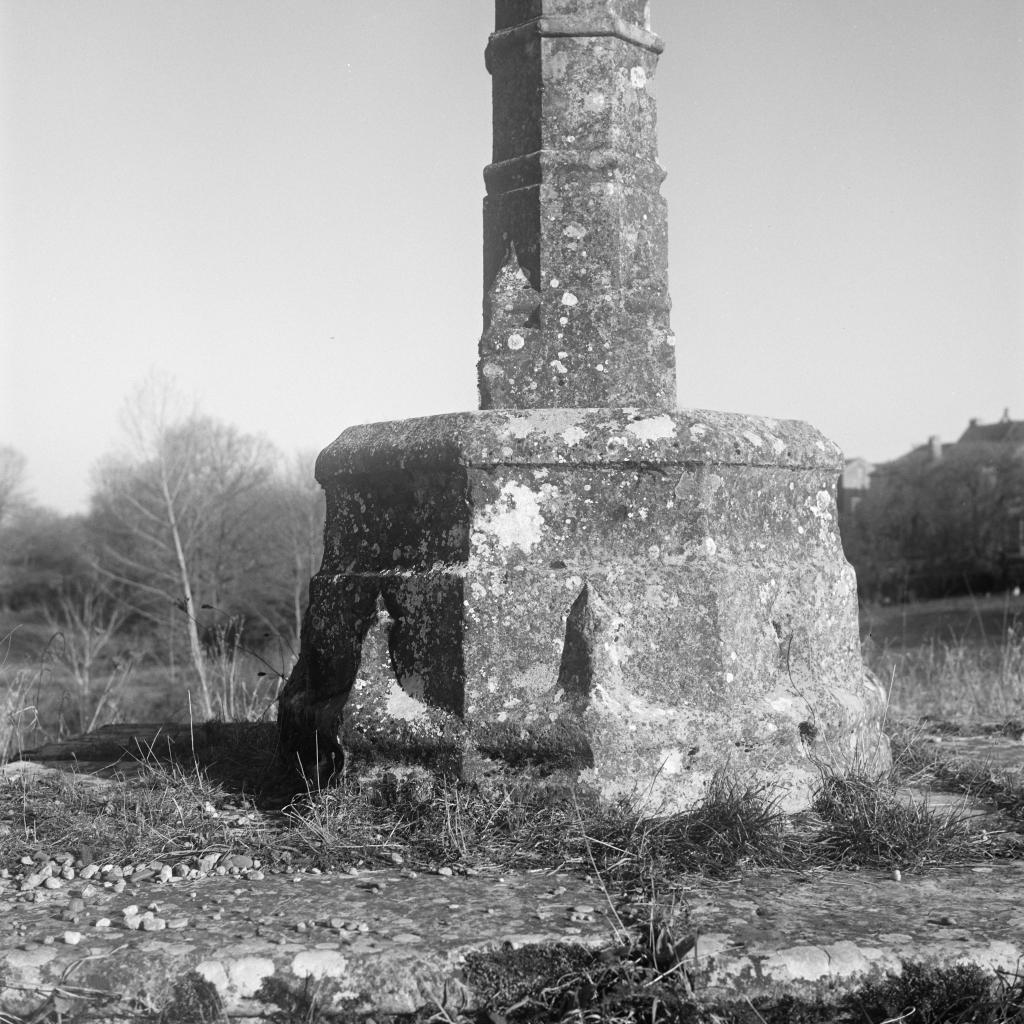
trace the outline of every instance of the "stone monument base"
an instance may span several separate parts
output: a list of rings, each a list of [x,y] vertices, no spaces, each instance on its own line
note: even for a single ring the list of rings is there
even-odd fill
[[[703,411],[662,413],[639,409],[484,410],[347,429],[319,458],[316,472],[328,502],[325,560],[311,587],[299,661],[279,701],[284,755],[308,771],[339,767],[345,748],[366,743],[408,759],[477,770],[490,761],[578,782],[607,798],[636,797],[652,810],[679,811],[696,804],[717,772],[776,785],[786,810],[808,806],[822,762],[887,767],[890,750],[881,728],[883,696],[864,671],[859,652],[855,575],[843,556],[836,521],[835,488],[842,461],[839,449],[808,424]]]

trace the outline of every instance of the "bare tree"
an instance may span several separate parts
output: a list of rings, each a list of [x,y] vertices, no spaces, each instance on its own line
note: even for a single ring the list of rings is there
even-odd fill
[[[233,581],[256,567],[262,557],[249,542],[259,505],[258,496],[270,478],[276,454],[267,442],[188,409],[168,383],[151,380],[132,397],[125,410],[124,422],[130,449],[119,457],[107,460],[98,470],[93,517],[106,535],[101,565],[107,574],[132,590],[136,610],[156,623],[164,623],[168,601],[180,610],[191,662],[199,685],[200,708],[207,718],[214,712],[210,673],[203,642],[205,610],[219,608]]]
[[[131,658],[120,660],[107,658],[110,648],[118,639],[127,614],[125,607],[116,601],[97,583],[70,592],[63,591],[58,598],[59,612],[46,611],[46,618],[57,639],[58,657],[69,671],[76,690],[80,731],[88,732],[96,728],[104,712],[108,711],[127,679],[133,667]],[[101,681],[99,669],[102,663],[107,669]]]
[[[283,506],[280,525],[289,559],[289,574],[293,631],[292,646],[297,651],[301,624],[308,597],[309,580],[316,571],[322,558],[325,511],[324,494],[314,476],[315,454],[303,451],[286,463],[280,477]]]
[[[26,461],[22,453],[10,446],[0,444],[0,527],[25,504],[24,483]]]

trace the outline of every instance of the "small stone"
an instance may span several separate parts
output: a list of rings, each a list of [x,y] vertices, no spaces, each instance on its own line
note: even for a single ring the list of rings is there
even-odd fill
[[[400,865],[404,864],[404,858],[400,853],[396,852],[392,852],[390,855],[390,859],[392,863],[396,865]]]
[[[25,877],[20,884],[20,890],[24,892],[32,890],[43,884],[44,880],[43,876],[37,873],[32,873]]]
[[[186,917],[175,917],[177,918],[168,919],[166,923],[167,930],[182,930],[188,927],[189,923],[189,919]]]
[[[131,904],[127,906],[123,909],[122,914],[125,917],[140,915],[140,909],[138,905]]]
[[[894,881],[901,881],[902,877],[902,872],[898,869],[892,869],[891,876]]]
[[[44,888],[51,890],[60,889],[63,885],[63,881],[58,877],[51,876],[45,879],[43,883]]]
[[[307,929],[307,925],[305,921],[301,921],[296,923],[294,927],[295,931],[300,932],[305,932]]]
[[[158,876],[158,881],[163,884],[167,883],[173,878],[173,870],[171,866],[166,864],[161,867]]]
[[[449,866],[442,866],[437,870],[437,874],[441,876],[448,877],[453,876],[453,869]]]
[[[134,881],[144,881],[154,877],[156,877],[157,872],[149,867],[134,871],[132,876]]]
[[[246,877],[251,880],[257,881],[265,878],[264,872],[261,870],[252,870],[246,873]]]
[[[80,877],[84,880],[92,879],[99,871],[99,869],[96,864],[90,863],[83,868],[80,873]]]
[[[133,931],[141,929],[143,918],[137,914],[133,914],[131,915],[125,915],[124,922],[126,928]]]
[[[218,864],[214,872],[218,876],[224,876],[228,873],[228,869],[222,864]]]
[[[20,858],[19,863],[23,865],[28,866],[34,865],[34,861],[32,857],[25,855]]]
[[[112,888],[115,893],[120,893],[124,891],[126,887],[126,881],[122,878],[116,881],[113,885]]]
[[[189,874],[190,870],[189,866],[184,862],[178,862],[173,866],[172,873],[175,878],[187,878]]]
[[[220,853],[208,853],[199,858],[198,865],[198,870],[204,874],[209,874],[214,868],[220,858]]]
[[[96,920],[94,924],[94,929],[109,929],[112,925],[111,919],[106,917],[101,917]]]
[[[582,904],[572,907],[572,912],[581,915],[591,915],[595,913],[595,908],[589,905]]]
[[[333,917],[328,920],[328,926],[336,930],[342,930],[346,928],[347,922],[343,918],[337,917]]]
[[[144,917],[142,921],[142,929],[146,932],[164,930],[167,925],[166,920],[160,917]]]
[[[81,895],[83,899],[89,899],[95,896],[99,891],[95,885],[87,884],[81,889]]]
[[[66,881],[72,881],[75,877],[75,871],[73,867],[69,866],[65,866],[60,873],[61,878]]]

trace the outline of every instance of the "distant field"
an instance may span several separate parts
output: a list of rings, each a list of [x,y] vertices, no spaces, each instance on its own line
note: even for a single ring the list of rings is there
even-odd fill
[[[874,605],[861,609],[860,620],[865,663],[877,674],[889,691],[891,715],[910,719],[923,717],[982,720],[1020,719],[1024,714],[1024,598],[1006,594],[983,597],[963,597],[901,605]]]
[[[62,637],[40,619],[21,614],[0,614],[0,757],[81,731],[83,712],[90,717],[98,695],[110,686],[96,725],[124,722],[186,722],[201,719],[196,678],[191,664],[186,658],[173,665],[161,663],[145,653],[145,642],[115,644],[111,656],[102,657],[92,669],[89,696],[85,696],[72,671],[61,661]],[[274,699],[280,681],[273,669],[287,669],[278,662],[271,667],[249,652],[240,650],[208,663],[217,707],[221,717],[248,720],[274,718]],[[267,659],[274,663],[277,651]]]
[[[932,642],[1000,643],[1006,638],[1008,629],[1015,628],[1019,634],[1024,632],[1024,595],[1013,597],[1010,593],[990,596],[968,596],[908,604],[868,605],[860,610],[860,626],[862,639],[869,636],[874,643],[884,646],[913,647]]]

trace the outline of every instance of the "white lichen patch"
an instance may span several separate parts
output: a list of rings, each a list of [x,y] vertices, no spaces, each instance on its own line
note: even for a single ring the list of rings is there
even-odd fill
[[[530,436],[534,429],[534,421],[528,417],[516,417],[508,420],[504,428],[504,433],[515,439],[524,439]]]
[[[524,552],[528,552],[540,542],[545,521],[541,509],[541,495],[524,485],[511,481],[503,485],[498,499],[482,510],[477,531],[484,533],[501,547],[518,547]],[[550,489],[550,485],[544,485],[540,491]]]
[[[579,301],[576,295],[568,291],[565,291],[561,299],[561,304],[569,308],[577,306]]]
[[[562,361],[558,359],[551,361],[550,366],[558,373],[563,375],[568,373],[568,369]]]
[[[667,414],[645,418],[636,420],[627,425],[627,430],[639,440],[651,442],[670,439],[675,436],[675,423],[672,417]]]
[[[419,700],[407,693],[396,681],[392,683],[388,691],[385,708],[388,715],[395,719],[408,722],[412,722],[424,717],[427,712],[426,706]],[[423,691],[423,681],[419,680],[420,693]]]
[[[233,959],[202,961],[195,969],[198,974],[217,989],[221,995],[236,998],[253,998],[260,989],[265,979],[273,975],[275,971],[274,961],[268,957],[249,956]]]
[[[697,441],[703,439],[707,434],[709,430],[708,426],[702,423],[697,423],[689,426],[689,433],[692,440]]]
[[[297,977],[318,980],[325,978],[336,980],[346,979],[349,975],[349,963],[348,958],[333,950],[312,949],[298,953],[292,961],[291,970]]]
[[[757,434],[751,431],[744,431],[743,435],[750,443],[759,448],[764,445],[764,440]]]
[[[520,334],[514,333],[507,339],[507,345],[510,350],[517,351],[523,348],[525,344],[525,338]]]
[[[575,425],[563,431],[560,435],[567,445],[572,446],[586,439],[587,435],[587,431]]]

